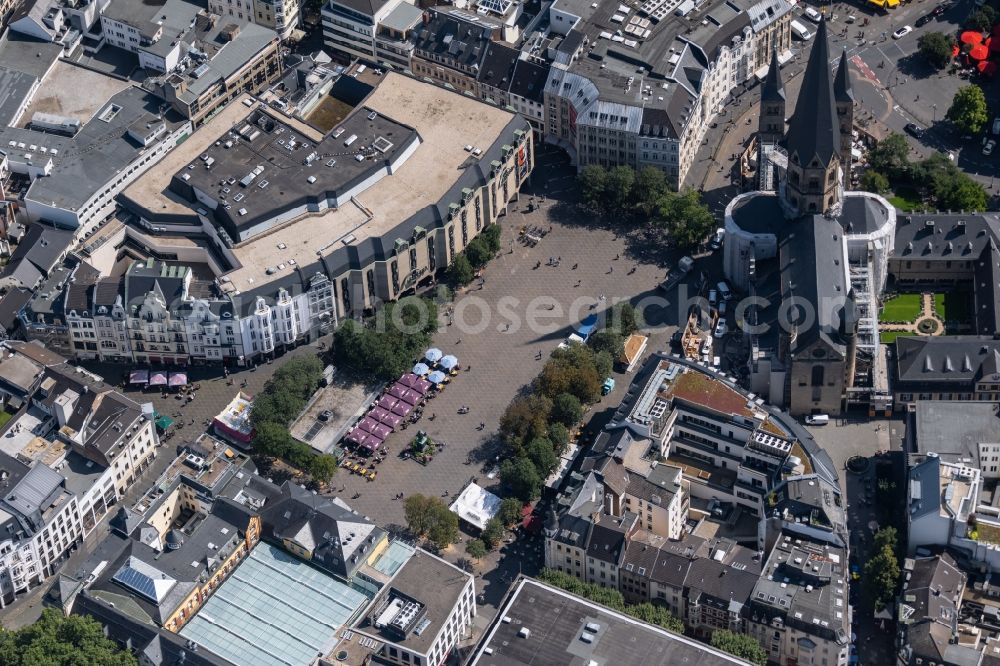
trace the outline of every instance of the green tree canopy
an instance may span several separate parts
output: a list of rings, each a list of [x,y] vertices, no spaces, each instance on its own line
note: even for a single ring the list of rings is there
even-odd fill
[[[951,60],[952,44],[950,39],[940,32],[929,32],[921,35],[918,40],[919,53],[936,69],[942,69],[946,67]]]
[[[129,652],[121,650],[115,643],[106,637],[100,624],[89,616],[73,615],[65,617],[56,609],[46,608],[37,622],[15,631],[0,630],[0,664],[7,666],[136,666],[136,660]]]
[[[881,173],[872,169],[869,169],[863,173],[860,180],[861,188],[865,191],[877,194],[885,194],[889,192],[890,186],[888,179]]]
[[[936,205],[939,210],[978,212],[985,211],[988,203],[988,196],[984,186],[956,168],[946,174],[940,175],[933,180],[933,190],[936,201]]]
[[[868,159],[871,170],[876,171],[894,178],[900,176],[909,164],[909,155],[910,147],[905,137],[899,133],[891,133],[877,143],[874,147],[869,150]]]
[[[561,423],[555,422],[549,424],[547,437],[553,445],[554,449],[560,453],[564,451],[569,439],[569,431],[567,427]]]
[[[603,206],[607,184],[608,175],[606,169],[599,165],[588,165],[582,169],[578,177],[581,190],[581,194],[584,204],[593,210],[600,210]]]
[[[996,21],[997,15],[996,10],[989,5],[984,4],[974,12],[970,14],[966,21],[966,26],[968,29],[977,30],[984,33],[989,32]]]
[[[662,170],[651,166],[647,166],[640,169],[636,174],[633,189],[635,196],[635,206],[637,210],[643,217],[648,218],[653,214],[657,207],[659,200],[670,193],[671,189]]]
[[[404,517],[411,532],[421,537],[426,537],[439,548],[445,548],[458,539],[458,518],[440,498],[415,494],[404,499]]]
[[[553,406],[551,414],[551,418],[557,422],[569,427],[574,425],[582,419],[583,411],[583,407],[580,401],[575,395],[568,393],[561,393],[553,401]]]
[[[650,624],[655,625],[676,633],[684,633],[684,626],[682,621],[670,613],[665,607],[656,605],[649,602],[627,606],[625,612],[629,615],[639,620]]]
[[[310,474],[315,481],[328,484],[338,469],[337,459],[333,456],[328,454],[323,454],[314,456],[309,467]]]
[[[608,171],[605,188],[604,207],[606,213],[622,213],[631,208],[631,200],[636,177],[635,171],[631,167],[623,166],[615,166]]]
[[[506,531],[504,526],[498,517],[494,517],[488,520],[481,533],[480,538],[490,551],[496,549],[502,539]]]
[[[615,330],[610,328],[604,328],[594,333],[588,338],[587,343],[595,352],[606,352],[615,358],[621,355],[624,349],[624,345],[625,339],[622,334]]]
[[[486,556],[488,552],[488,548],[482,539],[476,538],[469,540],[466,544],[466,552],[472,559],[477,561],[480,560]]]
[[[501,465],[500,476],[503,484],[510,488],[512,495],[527,503],[540,497],[543,480],[539,475],[534,463],[526,457],[518,457],[505,459]]]
[[[636,332],[644,326],[641,314],[629,301],[623,301],[614,305],[611,311],[611,317],[608,326],[626,337]]]
[[[546,436],[548,429],[548,423],[552,407],[552,401],[546,397],[535,394],[515,397],[507,407],[499,422],[499,431],[502,438],[515,452],[521,450],[526,442],[533,438]]]
[[[699,192],[690,189],[680,193],[671,193],[661,199],[656,216],[652,223],[666,230],[670,239],[678,248],[685,249],[692,248],[703,242],[715,227],[715,218],[707,207],[701,202]]]
[[[500,251],[502,229],[499,224],[489,224],[481,233],[479,237],[482,238],[491,254],[495,254]]]
[[[544,438],[537,438],[530,441],[525,452],[526,455],[534,465],[540,478],[544,480],[550,474],[555,470],[558,465],[558,458],[555,453],[552,443],[548,440]]]
[[[763,647],[750,635],[732,632],[728,630],[718,629],[713,632],[711,639],[711,645],[718,649],[746,660],[758,666],[766,666],[768,657]]]
[[[522,509],[523,505],[521,501],[513,497],[507,497],[502,500],[497,516],[503,525],[510,527],[520,522]]]
[[[448,279],[454,286],[458,287],[467,285],[474,279],[475,271],[468,257],[463,253],[459,253],[451,264],[448,269]]]
[[[480,268],[486,265],[492,257],[492,253],[484,240],[480,236],[472,239],[466,247],[463,253],[467,256],[469,262],[475,268]]]
[[[947,113],[947,118],[963,131],[973,134],[978,133],[989,119],[987,102],[984,93],[978,85],[972,84],[960,88],[954,96],[952,104]]]

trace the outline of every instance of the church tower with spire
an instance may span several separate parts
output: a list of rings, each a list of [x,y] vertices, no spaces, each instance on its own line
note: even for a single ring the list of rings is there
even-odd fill
[[[784,202],[789,216],[836,213],[840,208],[842,193],[842,156],[843,144],[832,75],[826,21],[822,20],[819,25],[816,37],[803,78],[802,86],[786,137],[786,147],[788,162],[783,194]]]
[[[846,49],[842,53],[834,83],[834,92],[840,129],[840,139],[841,165],[844,176],[845,187],[850,188],[851,182],[851,150],[853,135],[854,97]]]
[[[785,131],[785,114],[786,104],[785,91],[781,77],[777,49],[772,51],[771,62],[761,92],[761,104],[758,129],[758,151],[761,145],[777,143],[783,140]]]

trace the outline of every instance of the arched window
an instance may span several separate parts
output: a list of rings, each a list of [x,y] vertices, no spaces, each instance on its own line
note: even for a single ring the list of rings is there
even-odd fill
[[[811,370],[811,386],[824,386],[824,378],[825,368],[821,365],[814,365]]]

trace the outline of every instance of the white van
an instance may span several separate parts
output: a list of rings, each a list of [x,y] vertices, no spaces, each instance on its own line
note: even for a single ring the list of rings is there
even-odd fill
[[[818,11],[812,7],[808,7],[804,9],[804,16],[815,23],[819,23],[822,19],[822,14]]]
[[[796,20],[792,20],[790,24],[791,31],[796,38],[803,41],[807,41],[811,39],[813,35],[813,33],[807,29],[805,25]]]
[[[805,422],[809,425],[819,426],[820,425],[825,425],[829,423],[830,417],[826,414],[814,414],[806,417]]]

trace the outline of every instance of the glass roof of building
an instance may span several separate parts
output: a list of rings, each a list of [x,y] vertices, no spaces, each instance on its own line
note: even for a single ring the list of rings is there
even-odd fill
[[[326,653],[335,645],[335,633],[351,620],[370,599],[362,592],[269,544],[260,543],[181,631],[181,635],[242,666],[305,666],[312,663],[317,655]]]

